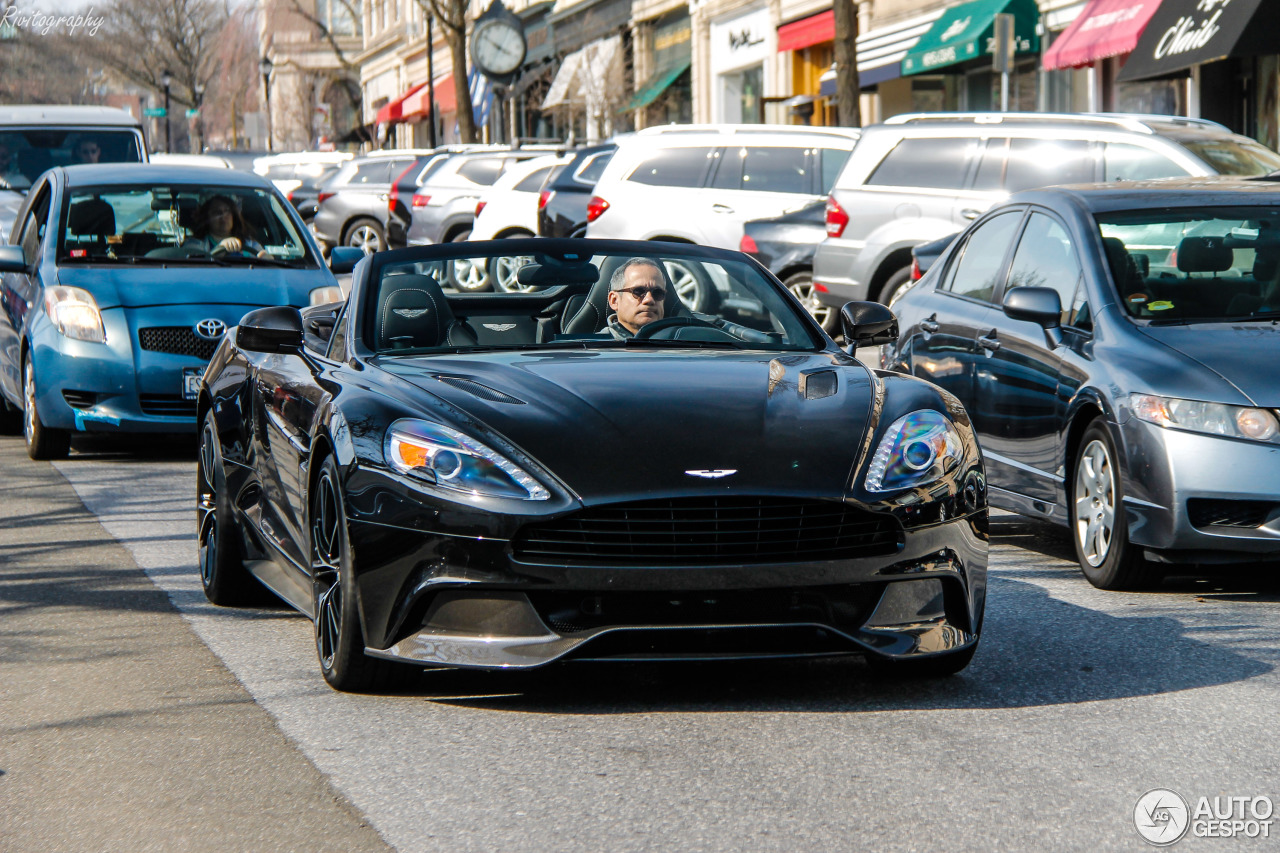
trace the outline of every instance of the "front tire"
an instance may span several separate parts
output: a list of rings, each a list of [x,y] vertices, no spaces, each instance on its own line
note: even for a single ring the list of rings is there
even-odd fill
[[[891,308],[898,300],[914,283],[911,277],[911,267],[905,267],[892,274],[880,289],[878,301]]]
[[[211,411],[206,414],[201,430],[197,462],[197,515],[198,557],[202,584],[206,597],[211,603],[221,606],[235,606],[260,603],[267,599],[267,591],[245,568],[241,554],[238,525],[232,512],[225,477],[225,469],[214,415]]]
[[[665,260],[664,264],[670,281],[681,301],[690,312],[710,314],[716,313],[720,305],[720,295],[710,277],[700,264],[687,264],[672,260]]]
[[[332,688],[346,692],[365,692],[381,688],[389,681],[394,663],[365,656],[353,575],[353,562],[338,469],[330,455],[323,460],[310,501],[311,569],[313,579],[315,643],[323,677]]]
[[[70,440],[70,431],[45,427],[38,414],[37,401],[39,396],[34,368],[33,359],[29,356],[24,363],[23,372],[24,380],[23,384],[24,392],[23,429],[27,452],[32,460],[49,460],[65,458],[69,454]]]
[[[366,218],[355,220],[348,228],[343,240],[343,244],[350,247],[360,248],[366,255],[385,250],[387,246],[385,234],[381,225],[374,220]]]
[[[1159,579],[1159,571],[1145,560],[1143,553],[1129,542],[1123,502],[1123,485],[1114,444],[1103,418],[1096,418],[1087,428],[1082,437],[1071,480],[1071,534],[1078,562],[1087,580],[1096,587],[1106,590],[1137,590],[1146,588]]]

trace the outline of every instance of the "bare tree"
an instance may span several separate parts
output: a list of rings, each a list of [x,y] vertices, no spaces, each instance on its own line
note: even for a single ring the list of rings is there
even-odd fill
[[[100,103],[100,70],[76,46],[86,37],[82,34],[71,35],[58,31],[46,33],[17,28],[10,37],[0,40],[0,69],[39,69],[39,73],[0,73],[0,103],[12,104],[35,103]]]
[[[335,75],[311,73],[302,85],[309,90],[322,90],[331,82],[342,82],[357,115],[361,112],[362,95],[359,85],[349,85],[350,81],[360,81],[361,66],[353,61],[347,50],[354,48],[357,54],[361,48],[358,42],[351,41],[350,37],[360,34],[358,26],[361,19],[361,3],[357,0],[326,0],[318,5],[314,0],[284,0],[284,6],[294,15],[304,20],[313,27],[318,39],[326,44],[340,67],[341,73]]]
[[[245,131],[245,114],[260,109],[261,89],[259,82],[259,56],[257,10],[247,5],[234,8],[217,42],[214,58],[219,71],[204,96],[200,119],[201,130],[211,139],[221,141],[226,147],[237,148]]]
[[[857,50],[856,43],[859,33],[858,0],[833,0],[834,22],[836,37],[834,45],[834,55],[837,71],[836,85],[837,119],[841,126],[860,127],[862,123],[860,109],[860,89],[857,65]]]
[[[451,52],[459,137],[461,142],[470,143],[476,141],[476,128],[470,93],[466,56],[467,0],[416,0],[425,13],[431,15],[442,25],[445,40]]]

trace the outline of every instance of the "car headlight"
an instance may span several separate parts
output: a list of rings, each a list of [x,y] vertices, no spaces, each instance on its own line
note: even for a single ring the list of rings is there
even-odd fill
[[[530,500],[547,500],[550,493],[531,476],[502,455],[473,438],[443,425],[420,420],[402,419],[393,423],[387,431],[384,443],[384,455],[392,469],[432,484],[438,488],[472,495]]]
[[[865,487],[869,492],[889,492],[925,485],[938,479],[958,465],[963,457],[963,448],[958,430],[946,416],[934,410],[919,410],[899,418],[889,427],[874,454],[866,476]]]
[[[1261,441],[1274,441],[1280,433],[1280,425],[1274,413],[1265,409],[1204,402],[1141,394],[1131,394],[1130,401],[1133,412],[1139,419],[1167,428],[1176,428],[1206,434]]]
[[[45,295],[46,312],[60,333],[72,339],[101,343],[105,343],[105,332],[100,311],[92,294],[80,288],[59,285],[48,288]]]
[[[344,301],[344,297],[340,286],[336,285],[329,285],[316,288],[310,291],[310,298],[309,303],[310,307]]]

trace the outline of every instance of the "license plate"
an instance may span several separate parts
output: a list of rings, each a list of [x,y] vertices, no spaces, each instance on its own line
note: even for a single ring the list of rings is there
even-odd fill
[[[183,368],[182,381],[182,393],[184,399],[196,399],[198,395],[200,383],[204,371],[204,367],[198,368]]]

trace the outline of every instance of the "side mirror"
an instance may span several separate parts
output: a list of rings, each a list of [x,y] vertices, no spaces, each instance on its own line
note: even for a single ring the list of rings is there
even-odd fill
[[[897,339],[899,335],[897,319],[888,307],[878,302],[864,302],[856,301],[847,303],[842,307],[840,315],[842,330],[850,355],[855,354],[858,346],[871,346],[891,343]]]
[[[292,306],[273,306],[252,311],[243,316],[237,328],[236,343],[241,349],[252,352],[271,353],[290,353],[298,351],[303,346],[303,323],[300,311]]]
[[[329,262],[329,268],[333,274],[343,274],[352,272],[355,266],[365,255],[362,249],[355,247],[335,247],[330,251]]]
[[[1034,322],[1048,330],[1054,329],[1060,326],[1062,309],[1060,294],[1052,288],[1037,286],[1024,286],[1012,289],[1006,293],[1003,304],[1003,313],[1013,319]]]
[[[7,272],[22,273],[27,271],[27,266],[21,246],[11,245],[0,245],[0,273]]]

